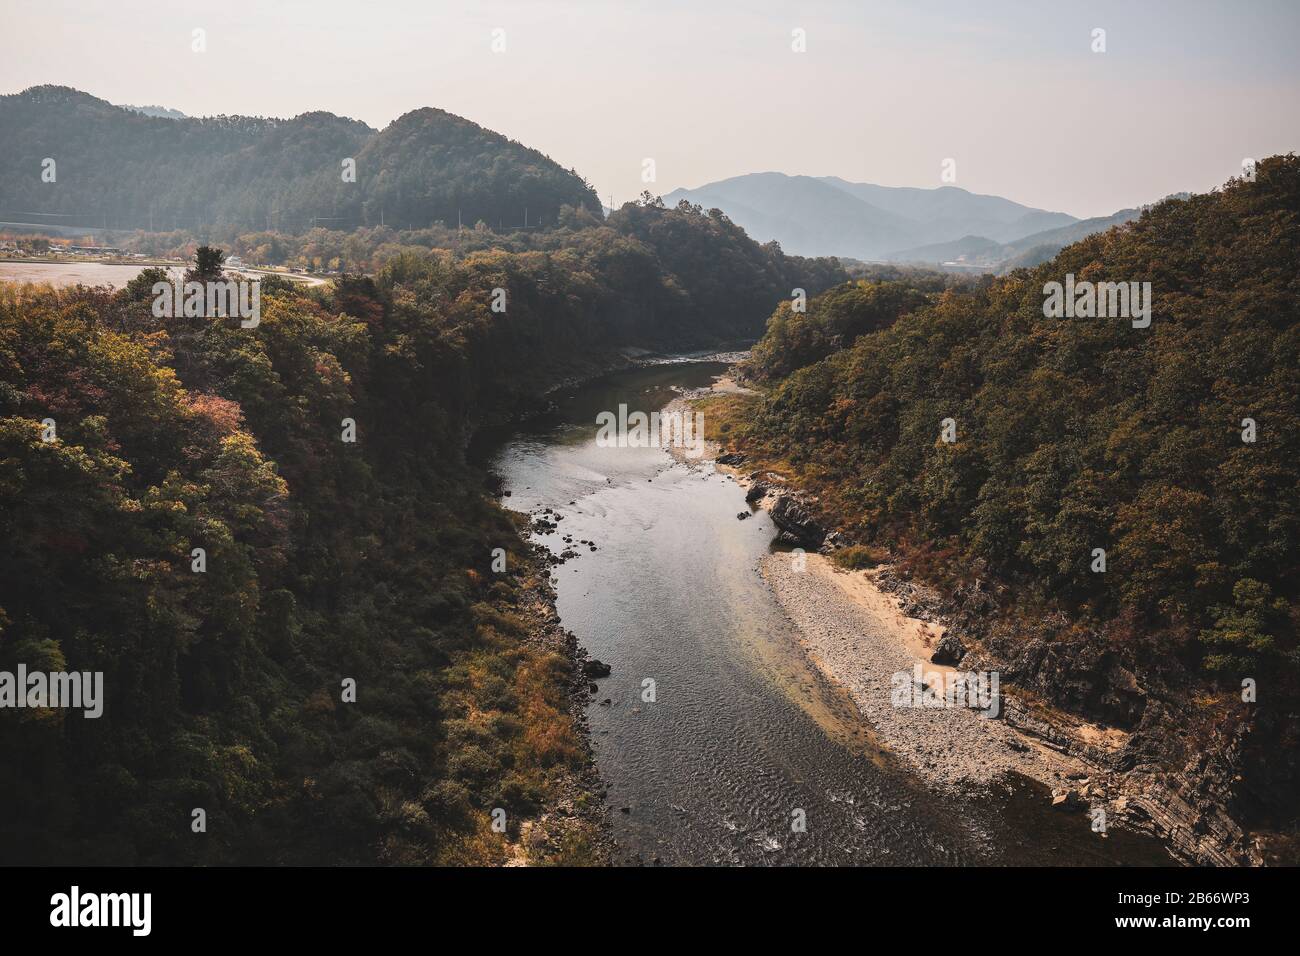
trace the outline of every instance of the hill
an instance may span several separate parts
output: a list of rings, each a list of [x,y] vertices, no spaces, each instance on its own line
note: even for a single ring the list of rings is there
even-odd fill
[[[429,226],[433,221],[517,225],[554,224],[563,205],[600,209],[594,193],[580,177],[536,151],[442,110],[422,109],[403,115],[382,131],[327,112],[311,112],[289,119],[235,116],[162,118],[122,107],[66,87],[44,86],[0,98],[0,218],[119,229],[197,229],[224,224],[300,233],[320,223],[345,229],[383,222]],[[53,182],[41,178],[46,158],[55,160]],[[344,160],[355,160],[355,181],[345,181]]]
[[[464,453],[475,430],[542,408],[547,388],[618,364],[627,348],[681,348],[755,336],[758,317],[797,284],[816,294],[846,277],[834,261],[808,262],[754,242],[724,216],[651,202],[626,204],[606,221],[585,208],[566,208],[556,229],[500,236],[472,229],[463,251],[398,246],[369,279],[349,274],[307,291],[273,275],[262,280],[260,325],[245,330],[235,318],[154,318],[150,285],[164,273],[150,269],[121,290],[0,285],[0,605],[0,674],[18,668],[103,672],[103,720],[61,710],[0,708],[0,863],[406,863],[601,862],[598,800],[583,790],[589,755],[576,717],[586,702],[573,647],[548,613],[547,577],[511,517],[494,502],[488,475]],[[206,840],[190,831],[193,808],[207,812]],[[507,807],[508,831],[493,831],[490,813]],[[547,838],[522,846],[526,820]],[[192,549],[204,548],[206,569],[196,574]],[[344,679],[356,680],[355,702],[342,697]],[[507,552],[506,572],[494,566],[495,548]],[[561,802],[579,810],[538,817]]]
[[[1300,316],[1295,264],[1300,259],[1300,160],[1293,155],[1263,161],[1255,182],[1232,181],[1219,192],[1160,202],[1133,221],[1068,246],[1044,264],[986,281],[972,292],[912,293],[888,284],[858,283],[828,291],[797,317],[782,303],[755,351],[750,374],[769,384],[763,399],[736,416],[734,445],[793,474],[815,495],[820,521],[861,545],[890,550],[903,572],[952,594],[961,636],[1005,667],[1004,678],[1048,700],[1133,734],[1118,759],[1144,768],[1195,812],[1224,812],[1249,828],[1292,830],[1300,801],[1296,709],[1300,696],[1300,512],[1293,491],[1300,481]],[[1149,327],[1125,318],[1044,318],[1045,286],[1071,276],[1090,282],[1149,282],[1153,305]],[[1241,853],[1246,842],[1215,832]]]

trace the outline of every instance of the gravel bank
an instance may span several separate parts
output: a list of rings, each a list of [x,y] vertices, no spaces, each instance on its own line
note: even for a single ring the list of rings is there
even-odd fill
[[[1003,774],[1017,772],[1051,786],[1060,786],[1067,776],[1085,774],[1089,768],[1081,762],[1058,753],[1015,731],[999,720],[984,718],[978,710],[951,706],[895,706],[896,674],[905,674],[910,687],[916,664],[921,664],[924,683],[933,688],[950,679],[955,669],[929,663],[929,654],[943,629],[903,615],[893,597],[875,587],[868,572],[842,572],[820,554],[803,554],[803,570],[792,553],[774,553],[761,564],[761,574],[798,631],[800,641],[813,662],[827,677],[847,688],[861,713],[889,749],[933,785],[956,791],[985,786]]]

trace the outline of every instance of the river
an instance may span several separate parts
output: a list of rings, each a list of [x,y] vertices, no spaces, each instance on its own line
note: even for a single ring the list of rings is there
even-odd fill
[[[149,265],[69,260],[65,262],[29,261],[0,261],[0,281],[42,283],[49,283],[57,287],[80,286],[108,286],[115,289],[122,288]],[[321,285],[325,280],[319,277],[285,273],[278,274],[311,285]],[[265,273],[254,270],[226,270],[229,275],[242,275],[252,279],[258,278]],[[170,276],[177,277],[183,274],[184,266],[167,266]]]
[[[508,507],[531,514],[550,507],[561,516],[556,532],[535,537],[557,554],[569,546],[563,536],[596,543],[554,569],[560,620],[593,656],[613,666],[588,708],[595,758],[609,791],[613,832],[626,861],[664,864],[1041,865],[1168,864],[1170,859],[1153,840],[1113,829],[1106,839],[1091,831],[1086,815],[1054,813],[1041,786],[1022,780],[974,798],[941,797],[876,748],[847,692],[828,683],[807,659],[756,568],[776,533],[765,511],[739,521],[736,514],[750,511],[740,487],[707,464],[677,464],[663,449],[597,447],[597,412],[660,409],[682,389],[706,385],[725,368],[718,362],[658,365],[606,377],[559,398],[555,412],[533,421],[499,446],[491,462],[504,481]]]

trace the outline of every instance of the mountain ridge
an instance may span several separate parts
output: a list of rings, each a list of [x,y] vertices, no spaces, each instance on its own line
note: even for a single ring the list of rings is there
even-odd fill
[[[795,176],[769,171],[732,177],[689,189],[676,189],[664,197],[670,205],[682,200],[705,206],[716,206],[761,241],[776,240],[789,250],[800,254],[837,255],[861,259],[886,259],[895,250],[916,248],[976,235],[1004,244],[1047,229],[1064,227],[1080,221],[1069,214],[1030,207],[999,196],[975,193],[949,184],[931,189],[850,182],[836,176]]]
[[[0,97],[0,210],[32,211],[51,223],[153,229],[198,228],[222,224],[304,231],[322,222],[343,229],[384,221],[427,225],[433,222],[502,225],[554,223],[564,206],[600,209],[591,185],[541,152],[449,112],[429,107],[410,111],[378,131],[361,121],[316,110],[288,118],[232,115],[198,118],[158,118],[69,87],[47,85]],[[348,160],[354,162],[355,177],[348,179]],[[51,158],[53,180],[43,177]]]

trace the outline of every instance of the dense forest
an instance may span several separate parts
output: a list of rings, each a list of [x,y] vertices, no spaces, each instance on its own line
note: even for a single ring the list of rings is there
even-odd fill
[[[403,227],[486,223],[492,226],[554,224],[562,205],[601,210],[594,192],[576,173],[564,169],[539,152],[441,110],[427,108],[408,112],[381,131],[326,112],[307,113],[291,119],[233,116],[178,118],[151,117],[66,87],[42,86],[0,97],[0,214],[7,218],[56,225],[158,230],[195,229],[224,225],[299,234],[318,224],[344,229],[388,223]],[[345,180],[344,160],[354,160],[355,180]]]
[[[309,271],[376,272],[400,258],[430,254],[465,259],[509,253],[564,269],[573,268],[597,280],[607,306],[593,340],[601,348],[606,331],[617,336],[639,330],[639,343],[651,348],[667,344],[680,349],[719,343],[719,336],[748,344],[760,335],[771,303],[802,287],[810,296],[848,278],[838,260],[786,256],[777,243],[757,244],[718,210],[705,210],[684,202],[670,208],[648,193],[603,218],[582,207],[563,206],[552,229],[498,232],[484,227],[462,230],[439,227],[399,231],[387,226],[346,231],[317,228],[301,235],[219,228],[199,232],[131,233],[114,239],[129,250],[157,256],[192,256],[199,246],[216,240],[250,265],[284,265]],[[884,274],[916,276],[916,271],[881,267]],[[668,326],[643,321],[651,313]]]
[[[507,808],[510,839],[520,839],[520,821],[555,803],[585,766],[583,744],[567,706],[572,664],[549,636],[539,573],[511,518],[494,503],[484,474],[461,453],[477,424],[525,411],[548,384],[605,367],[622,348],[718,343],[745,332],[794,284],[818,291],[845,278],[835,262],[805,262],[755,244],[720,216],[651,202],[622,209],[607,225],[576,209],[570,229],[535,248],[401,251],[372,278],[351,274],[310,292],[279,278],[263,279],[260,325],[246,330],[234,318],[153,318],[150,287],[163,273],[149,269],[123,290],[0,287],[0,668],[103,671],[108,703],[97,721],[59,710],[3,710],[0,718],[0,840],[5,862],[503,862],[508,847],[489,825],[492,808]],[[537,861],[596,860],[593,825],[580,806],[549,829]],[[207,833],[191,832],[193,808],[207,810]],[[491,570],[496,547],[509,552],[506,574]],[[506,290],[506,311],[491,311],[495,288]],[[356,680],[356,702],[342,699],[345,678]],[[204,548],[206,570],[194,571],[193,549]],[[345,418],[355,423],[355,442],[344,441]]]
[[[818,494],[823,516],[867,550],[883,548],[949,590],[992,579],[1028,621],[1063,612],[1074,628],[1156,685],[1216,688],[1239,700],[1244,679],[1256,681],[1262,711],[1293,725],[1300,670],[1300,513],[1295,494],[1300,477],[1300,159],[1287,155],[1260,163],[1255,182],[1235,180],[1217,192],[1161,202],[1133,222],[1066,247],[1054,260],[962,291],[858,280],[814,298],[804,315],[779,305],[747,368],[763,397],[734,416],[729,441],[798,478]],[[1122,318],[1044,318],[1044,286],[1070,274],[1082,281],[1151,282],[1154,306],[1149,328]],[[1261,759],[1256,768],[1275,783],[1259,790],[1276,811],[1300,795],[1293,762]],[[1103,573],[1095,549],[1106,552]]]

